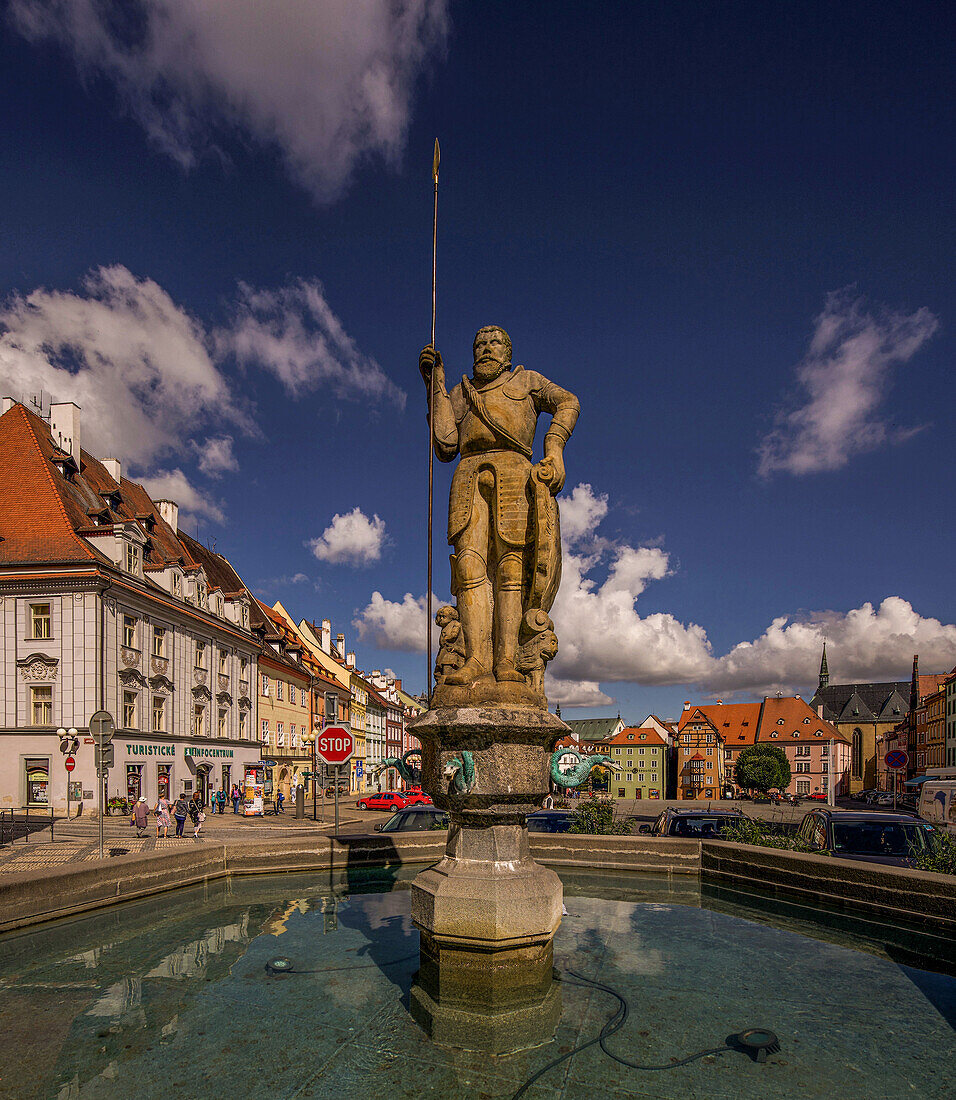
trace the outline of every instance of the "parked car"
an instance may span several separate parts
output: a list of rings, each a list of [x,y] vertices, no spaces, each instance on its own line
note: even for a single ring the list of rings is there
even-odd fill
[[[826,792],[817,791],[804,796],[810,801],[823,802],[827,802],[828,797]]]
[[[428,805],[432,805],[432,800],[430,796],[422,792],[421,789],[410,788],[402,792],[409,805],[417,804]]]
[[[920,794],[919,805],[920,816],[940,828],[956,835],[956,780],[933,779],[923,782]]]
[[[397,811],[386,821],[375,825],[375,831],[385,833],[412,831],[427,831],[448,828],[448,813],[433,806],[414,805]]]
[[[679,837],[684,837],[696,839],[721,839],[721,830],[735,822],[744,820],[744,815],[738,810],[710,810],[706,811],[675,808],[669,808],[661,813],[652,825],[643,824],[637,832],[645,835]]]
[[[569,810],[540,810],[528,815],[527,824],[529,833],[567,833],[570,829],[573,812]]]
[[[934,827],[927,822],[905,814],[858,811],[846,811],[817,808],[806,813],[798,830],[798,837],[809,845],[814,851],[842,858],[899,866],[914,867],[917,855],[928,848],[928,839]]]
[[[871,805],[878,804],[878,800],[889,793],[890,799],[890,804],[892,804],[892,793],[877,789],[873,789],[868,792],[864,800],[866,804]]]
[[[405,796],[398,792],[382,792],[363,796],[357,802],[357,807],[361,809],[371,809],[388,810],[392,812],[405,808],[409,803]]]
[[[344,779],[337,784],[339,795],[348,795],[350,791],[349,783]],[[336,792],[336,784],[330,784],[325,789],[325,795],[330,798],[334,797]]]

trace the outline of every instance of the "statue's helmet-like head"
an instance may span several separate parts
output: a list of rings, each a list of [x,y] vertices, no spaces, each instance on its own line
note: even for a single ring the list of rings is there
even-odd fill
[[[492,381],[511,365],[512,348],[511,339],[505,330],[498,326],[485,326],[478,331],[473,344],[474,364],[474,376],[477,381],[484,382]]]

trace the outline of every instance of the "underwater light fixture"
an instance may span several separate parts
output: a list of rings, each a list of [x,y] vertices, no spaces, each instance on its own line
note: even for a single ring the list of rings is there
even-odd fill
[[[292,960],[286,957],[277,957],[267,962],[265,968],[268,973],[288,973],[294,971],[294,965]]]
[[[777,1035],[768,1029],[760,1028],[753,1028],[744,1031],[732,1037],[733,1044],[751,1056],[755,1062],[762,1063],[766,1061],[768,1053],[778,1053],[781,1048]]]

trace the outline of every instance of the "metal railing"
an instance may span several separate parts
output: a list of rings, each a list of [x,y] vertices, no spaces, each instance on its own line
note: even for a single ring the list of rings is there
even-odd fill
[[[54,827],[55,819],[52,807],[48,810],[43,810],[27,807],[18,813],[16,810],[0,810],[0,848],[14,844],[21,838],[27,845],[36,833],[49,829],[51,843],[54,838]]]

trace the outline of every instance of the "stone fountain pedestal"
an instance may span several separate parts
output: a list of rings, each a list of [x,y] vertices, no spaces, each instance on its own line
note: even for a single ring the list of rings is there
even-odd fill
[[[439,707],[426,713],[408,727],[423,743],[422,784],[437,806],[449,811],[450,825],[445,854],[441,862],[418,875],[412,885],[412,917],[421,934],[421,965],[411,992],[412,1015],[434,1040],[452,1045],[500,1054],[549,1041],[561,1011],[558,990],[552,985],[553,939],[563,912],[563,888],[556,873],[535,863],[530,852],[525,816],[539,807],[548,790],[549,764],[554,741],[569,731],[562,721],[541,708],[525,706],[485,706],[477,707]],[[471,752],[475,766],[474,784],[468,792],[457,791],[444,770],[463,751]]]

